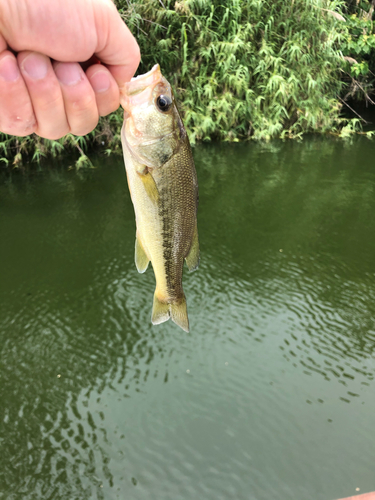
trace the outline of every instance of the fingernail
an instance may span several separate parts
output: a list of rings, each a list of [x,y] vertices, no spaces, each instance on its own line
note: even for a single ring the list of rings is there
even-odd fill
[[[11,56],[7,55],[0,60],[0,75],[2,79],[8,82],[12,82],[17,80],[20,74],[16,60]]]
[[[48,69],[48,58],[40,54],[31,53],[23,60],[22,65],[22,69],[34,80],[39,80],[45,77],[47,73]]]
[[[91,76],[90,81],[92,87],[95,93],[99,93],[107,91],[110,87],[110,79],[108,74],[104,71],[99,70]]]
[[[62,84],[70,86],[78,83],[82,78],[82,71],[78,63],[60,63],[55,66],[54,70],[56,75],[58,79]]]

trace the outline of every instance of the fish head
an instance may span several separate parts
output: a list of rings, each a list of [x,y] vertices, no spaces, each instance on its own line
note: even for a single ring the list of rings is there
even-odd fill
[[[136,159],[150,168],[156,168],[165,164],[178,150],[186,134],[176,105],[171,86],[167,80],[162,76],[158,63],[147,73],[134,78],[123,87],[120,98],[121,104],[124,109],[124,123],[122,131],[122,138],[123,144]]]

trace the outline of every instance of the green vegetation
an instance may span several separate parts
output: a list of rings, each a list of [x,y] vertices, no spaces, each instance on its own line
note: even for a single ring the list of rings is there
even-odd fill
[[[192,142],[212,140],[237,141],[247,139],[298,138],[307,133],[332,133],[346,136],[360,130],[360,118],[349,120],[340,115],[344,100],[355,94],[369,99],[375,60],[375,38],[372,19],[375,1],[310,0],[116,0],[119,11],[139,42],[143,56],[139,72],[147,72],[155,62],[159,62],[163,72],[174,88]],[[122,114],[120,110],[109,117],[102,119],[96,130],[84,138],[77,139],[70,135],[59,141],[48,141],[35,137],[18,139],[0,134],[1,162],[17,165],[26,157],[37,161],[49,154],[56,156],[67,150],[78,149],[80,156],[78,167],[88,163],[85,151],[96,143],[109,154],[120,149],[120,133]]]
[[[353,97],[357,99],[365,99],[372,103],[370,96],[373,90],[375,79],[375,39],[374,24],[373,20],[375,11],[375,0],[349,0],[346,2],[345,15],[346,21],[345,28],[344,41],[341,45],[341,48],[348,64],[344,68],[344,78],[348,85],[346,87],[347,93],[345,97]]]
[[[177,92],[184,116],[193,141],[210,139],[237,140],[246,138],[267,139],[274,137],[298,137],[305,132],[315,131],[324,132],[330,130],[338,124],[340,105],[336,97],[341,89],[339,70],[343,60],[338,50],[341,34],[337,27],[340,22],[325,9],[329,6],[333,13],[340,3],[317,0],[247,0],[211,1],[190,0],[183,2],[167,2],[164,7],[157,1],[135,2],[127,21],[136,32],[138,22],[141,29],[137,36],[143,53],[143,70],[158,60]],[[141,18],[151,20],[152,24],[142,23]]]

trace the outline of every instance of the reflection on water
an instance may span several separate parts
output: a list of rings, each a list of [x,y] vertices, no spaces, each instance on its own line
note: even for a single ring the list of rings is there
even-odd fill
[[[199,224],[202,261],[199,271],[184,277],[192,333],[186,334],[170,323],[152,327],[149,320],[155,279],[151,270],[140,277],[133,263],[135,223],[121,159],[97,159],[98,169],[78,175],[61,167],[30,173],[0,173],[0,497],[7,500],[62,499],[209,500],[332,499],[374,489],[375,410],[374,389],[375,357],[375,266],[375,190],[374,143],[360,139],[349,144],[332,140],[313,139],[302,143],[286,143],[202,146],[194,150],[200,184]]]

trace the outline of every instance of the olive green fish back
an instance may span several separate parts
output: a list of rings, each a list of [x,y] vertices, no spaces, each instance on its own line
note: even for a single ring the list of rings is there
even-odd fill
[[[197,239],[197,222],[196,218],[198,199],[198,184],[191,148],[186,134],[177,153],[161,167],[153,171],[153,175],[159,194],[159,215],[162,222],[162,236],[163,254],[165,265],[168,294],[171,299],[178,299],[183,297],[182,284],[181,285],[183,263],[191,248],[195,233]]]

